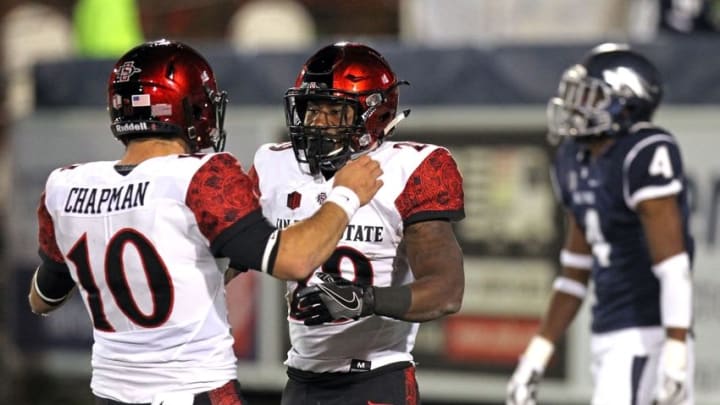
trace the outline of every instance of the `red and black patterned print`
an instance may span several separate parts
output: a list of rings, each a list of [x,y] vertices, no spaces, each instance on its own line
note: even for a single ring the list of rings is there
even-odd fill
[[[253,185],[251,179],[242,171],[242,167],[235,157],[227,153],[220,153],[209,159],[196,173],[191,181],[187,192],[186,201],[187,206],[192,210],[199,225],[201,231],[211,242],[224,230],[249,213],[259,208],[259,202],[253,191]]]
[[[37,212],[39,227],[39,232],[38,236],[39,240],[39,248],[47,257],[56,262],[60,263],[64,263],[64,258],[57,244],[55,237],[54,225],[51,217],[46,207],[45,200],[45,193],[43,192],[41,196]]]
[[[418,167],[409,178],[404,189],[395,201],[396,206],[403,220],[422,212],[431,211],[451,212],[463,210],[464,206],[464,195],[461,176],[456,163],[448,151],[444,149],[437,149],[428,156]]]
[[[236,389],[236,385],[234,381],[231,381],[216,389],[212,390],[207,393],[209,397],[211,405],[243,405],[243,401],[241,399],[239,394]]]

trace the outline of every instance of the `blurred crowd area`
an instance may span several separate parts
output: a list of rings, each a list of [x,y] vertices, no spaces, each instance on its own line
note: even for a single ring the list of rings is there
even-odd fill
[[[33,107],[32,67],[40,61],[68,58],[115,58],[131,47],[145,40],[168,38],[185,41],[193,45],[233,47],[239,51],[280,51],[299,48],[308,49],[337,40],[368,38],[414,46],[446,47],[463,46],[491,47],[500,44],[536,44],[578,42],[609,39],[636,42],[651,42],[664,35],[685,35],[715,33],[720,25],[720,0],[341,0],[47,0],[41,1],[1,0],[0,8],[0,186],[0,262],[6,263],[6,218],[12,178],[7,135],[12,122],[32,115]],[[87,380],[76,381],[77,390],[55,390],[57,381],[43,380],[39,375],[32,384],[15,387],[15,391],[35,404],[53,403],[64,404],[82,403],[88,399]],[[7,312],[0,309],[0,403],[7,403],[4,399],[15,381],[3,365],[13,358],[4,335]],[[5,293],[7,279],[3,268],[0,272],[0,296]],[[43,391],[63,392],[64,397],[42,398]]]
[[[3,95],[3,126],[9,118],[27,115],[33,109],[30,70],[37,61],[68,58],[115,58],[131,47],[145,40],[168,38],[185,41],[193,45],[210,45],[230,46],[240,50],[271,50],[280,51],[323,44],[334,40],[370,38],[416,46],[448,47],[461,45],[486,46],[511,43],[528,44],[579,42],[608,39],[636,42],[650,42],[662,35],[716,32],[720,19],[720,0],[610,0],[586,2],[577,0],[216,0],[41,0],[3,0],[0,4],[0,90]]]
[[[483,46],[511,43],[524,44],[582,42],[604,39],[650,42],[662,35],[684,35],[700,32],[716,32],[720,19],[720,0],[609,0],[588,2],[576,0],[228,0],[41,0],[3,0],[0,5],[0,92],[3,96],[1,126],[8,126],[8,120],[27,115],[33,109],[31,67],[39,61],[68,58],[115,58],[134,45],[145,40],[168,38],[185,41],[191,44],[231,46],[239,50],[283,50],[307,47],[336,40],[369,38],[417,46],[445,47],[462,45]]]

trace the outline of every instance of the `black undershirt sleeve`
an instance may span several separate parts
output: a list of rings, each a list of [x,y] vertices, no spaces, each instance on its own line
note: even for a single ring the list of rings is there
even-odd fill
[[[40,297],[44,302],[50,305],[59,305],[74,287],[75,283],[70,274],[69,269],[65,263],[59,263],[52,260],[40,251],[40,255],[42,262],[36,272],[36,287]]]
[[[436,220],[455,222],[459,221],[465,218],[464,208],[459,210],[451,211],[433,211],[421,212],[414,214],[407,218],[403,222],[405,227],[409,226],[415,223]]]
[[[226,257],[230,259],[230,267],[238,270],[251,269],[260,271],[264,270],[272,274],[280,238],[280,233],[274,234],[277,229],[269,223],[262,213],[261,209],[257,209],[244,217],[220,233],[211,244],[210,248],[214,255],[220,257]],[[275,242],[268,253],[267,268],[262,270],[263,258],[269,242]]]

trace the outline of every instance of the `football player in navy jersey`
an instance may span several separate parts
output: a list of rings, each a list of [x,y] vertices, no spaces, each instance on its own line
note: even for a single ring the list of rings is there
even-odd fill
[[[256,180],[264,215],[277,225],[282,226],[312,215],[326,198],[340,170],[361,156],[369,156],[380,162],[383,169],[383,188],[367,206],[360,208],[348,226],[333,255],[309,278],[287,284],[288,316],[291,347],[286,361],[289,379],[283,392],[282,405],[358,405],[379,404],[414,405],[419,403],[412,351],[420,322],[431,320],[460,310],[464,281],[462,253],[454,234],[451,222],[464,218],[462,178],[453,157],[447,149],[436,145],[388,140],[396,126],[410,111],[398,111],[399,80],[385,59],[375,50],[363,44],[343,42],[323,47],[309,58],[285,96],[287,123],[291,142],[263,145],[257,152],[249,175]]]
[[[97,405],[145,404],[184,405],[239,405],[243,403],[236,379],[236,363],[225,301],[223,272],[228,265],[258,269],[281,279],[304,279],[330,256],[353,214],[381,188],[379,163],[365,156],[340,170],[326,200],[313,216],[281,231],[267,222],[263,216],[250,179],[232,154],[222,152],[226,135],[223,129],[226,95],[219,90],[211,67],[199,53],[183,43],[161,40],[138,45],[119,59],[109,77],[108,100],[112,132],[126,147],[120,160],[88,162],[57,169],[49,175],[38,209],[40,263],[31,282],[29,299],[32,312],[46,314],[62,305],[73,290],[78,290],[93,324],[92,371],[91,388]],[[197,153],[212,148],[214,153]]]
[[[594,387],[591,405],[689,405],[693,403],[693,348],[690,333],[692,314],[691,268],[694,242],[689,232],[687,187],[679,145],[668,131],[651,123],[652,116],[661,101],[662,85],[658,72],[650,61],[626,45],[609,43],[596,46],[582,62],[567,69],[561,79],[558,93],[548,104],[548,133],[559,142],[552,175],[557,196],[566,211],[567,237],[560,255],[561,273],[553,283],[553,295],[538,332],[531,340],[508,384],[507,405],[535,405],[538,383],[558,341],[573,320],[587,294],[591,279],[594,292],[592,311],[591,365]]]

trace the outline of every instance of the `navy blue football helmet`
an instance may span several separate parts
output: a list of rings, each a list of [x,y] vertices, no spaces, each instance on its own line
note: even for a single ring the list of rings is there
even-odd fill
[[[581,63],[572,66],[565,71],[560,82],[557,95],[549,100],[547,110],[548,126],[550,137],[575,137],[614,136],[625,133],[633,124],[651,119],[662,98],[662,85],[659,73],[651,62],[625,44],[605,43],[595,47]]]

